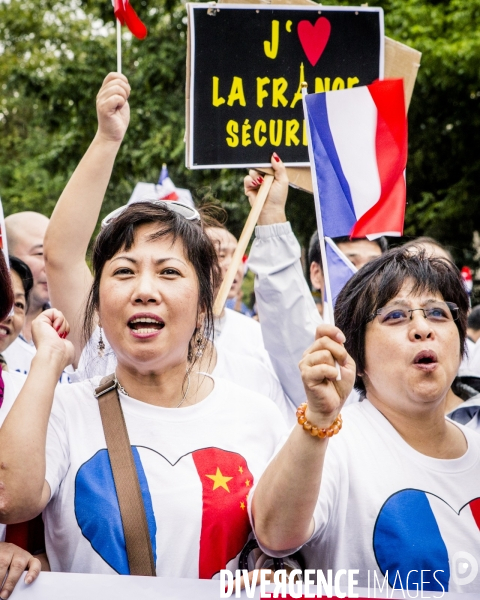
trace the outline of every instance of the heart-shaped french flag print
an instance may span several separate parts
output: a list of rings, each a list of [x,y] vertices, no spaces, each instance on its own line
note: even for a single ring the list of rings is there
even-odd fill
[[[373,546],[377,562],[384,576],[388,572],[389,585],[393,587],[397,573],[404,585],[408,578],[410,589],[420,588],[422,575],[421,571],[430,571],[428,582],[423,581],[423,589],[433,591],[448,591],[451,574],[451,563],[449,559],[457,550],[469,550],[468,543],[473,553],[480,554],[480,498],[472,499],[457,511],[439,497],[425,491],[414,489],[404,489],[392,495],[383,505],[377,518],[373,536]],[[431,575],[437,570],[436,576]]]
[[[324,17],[319,17],[314,25],[307,20],[303,20],[298,23],[297,31],[301,45],[311,65],[315,66],[323,53],[330,37],[331,29],[331,23]]]
[[[216,448],[204,448],[185,455],[173,464],[161,454],[149,448],[132,446],[132,450],[145,509],[155,563],[157,560],[157,535],[162,541],[166,528],[165,519],[172,521],[177,515],[165,514],[164,506],[172,507],[171,493],[176,493],[173,503],[180,514],[179,518],[185,522],[184,513],[191,512],[201,514],[200,537],[198,541],[198,572],[200,578],[210,579],[240,553],[251,531],[246,505],[248,494],[253,484],[253,476],[249,470],[245,458],[239,454]],[[94,551],[119,574],[130,574],[119,507],[107,449],[102,449],[79,468],[75,480],[75,496],[74,503],[76,519],[83,535],[90,543]],[[181,530],[175,531],[176,539],[183,534]]]

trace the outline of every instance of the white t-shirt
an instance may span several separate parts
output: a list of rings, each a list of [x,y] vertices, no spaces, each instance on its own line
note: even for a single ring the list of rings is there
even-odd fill
[[[35,345],[29,343],[19,335],[3,353],[3,355],[7,363],[10,372],[17,372],[27,376],[31,367],[31,363],[36,353]],[[69,373],[73,372],[72,367],[68,367],[62,374],[59,383],[69,383]]]
[[[0,408],[0,428],[3,423],[26,380],[26,376],[19,373],[2,371],[2,376],[4,384],[4,393],[3,402]],[[6,526],[1,524],[0,525],[0,542],[4,541],[5,539]]]
[[[468,567],[464,574],[459,563],[460,552],[467,553],[478,561],[480,557],[480,435],[458,424],[468,443],[468,450],[461,458],[450,460],[431,458],[416,451],[406,443],[387,420],[368,400],[347,407],[343,412],[344,422],[343,430],[329,441],[322,478],[321,490],[314,514],[315,534],[302,550],[308,568],[325,570],[359,569],[358,586],[368,588],[368,573],[373,587],[374,570],[381,583],[387,570],[392,588],[398,571],[404,589],[415,589],[423,569],[424,590],[443,591],[432,572],[448,592],[480,592],[480,576],[467,585],[457,585],[454,577],[468,577]],[[395,587],[399,590],[400,584],[398,578]]]
[[[286,429],[282,416],[270,400],[223,380],[215,379],[215,388],[207,398],[198,404],[178,409],[169,409],[155,406],[121,395],[121,402],[134,455],[145,505],[158,576],[189,578],[211,578],[224,568],[237,569],[239,555],[251,532],[246,505],[247,495],[267,464]],[[47,479],[53,496],[44,513],[46,545],[51,568],[55,571],[106,574],[128,574],[128,565],[117,500],[97,401],[92,392],[101,379],[57,387],[47,438]]]
[[[254,392],[267,396],[277,405],[288,424],[293,425],[296,420],[295,413],[296,407],[285,395],[278,379],[271,369],[262,361],[252,355],[233,351],[226,345],[219,345],[216,340],[215,345],[217,352],[217,363],[213,371],[212,375],[217,378],[225,379]],[[105,346],[105,352],[103,357],[98,356],[99,327],[96,327],[88,343],[82,351],[77,370],[70,377],[72,381],[78,382],[95,377],[110,375],[115,371],[117,363],[116,357],[104,334],[103,339]],[[246,322],[252,322],[250,318],[240,315]],[[258,340],[252,339],[252,345],[256,345]],[[259,330],[258,323],[252,321],[257,325]]]
[[[259,360],[261,362],[274,373],[273,367],[268,353],[265,348],[260,324],[255,320],[231,309],[225,308],[224,314],[221,319],[216,318],[214,323],[215,331],[215,335],[214,339],[217,350],[225,348],[230,351]]]
[[[459,370],[459,375],[466,374],[472,372],[471,366],[473,357],[475,353],[476,345],[474,342],[467,337],[466,340],[466,353],[461,362]],[[480,373],[477,374],[480,376]]]

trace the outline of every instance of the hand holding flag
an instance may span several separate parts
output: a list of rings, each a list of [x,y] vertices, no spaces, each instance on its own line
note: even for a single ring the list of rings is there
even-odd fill
[[[117,27],[117,72],[122,73],[122,59],[121,36],[121,26],[126,25],[133,35],[139,39],[144,39],[148,33],[146,27],[138,16],[128,0],[112,0]]]

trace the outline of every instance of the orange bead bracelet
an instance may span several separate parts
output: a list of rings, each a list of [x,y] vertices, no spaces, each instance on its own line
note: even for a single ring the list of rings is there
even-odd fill
[[[324,438],[336,435],[342,429],[342,419],[341,414],[338,415],[333,423],[327,428],[319,428],[313,425],[307,420],[306,415],[307,403],[303,403],[297,409],[296,413],[298,424],[302,426],[304,430],[314,437]]]

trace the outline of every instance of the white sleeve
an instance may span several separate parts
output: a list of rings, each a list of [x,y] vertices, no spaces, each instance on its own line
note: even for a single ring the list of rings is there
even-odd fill
[[[46,473],[45,478],[50,487],[51,493],[50,499],[55,495],[68,470],[70,463],[65,413],[61,402],[55,397],[48,426],[46,445]]]
[[[255,294],[264,343],[284,391],[294,404],[298,405],[305,400],[305,394],[298,366],[304,352],[314,341],[316,328],[322,321],[304,276],[300,259],[301,253],[300,246],[292,231],[290,223],[283,223],[267,226],[257,226],[255,239],[249,256],[248,266],[255,274]]]
[[[469,374],[473,374],[478,377],[480,377],[480,345],[478,342],[474,344],[473,350],[468,346],[468,351],[467,362],[468,366],[466,375]],[[461,368],[465,361],[462,361]]]

